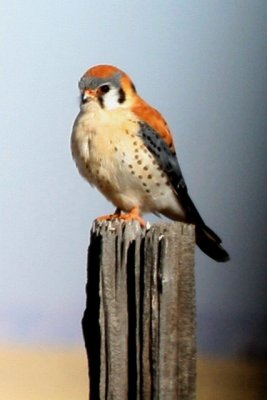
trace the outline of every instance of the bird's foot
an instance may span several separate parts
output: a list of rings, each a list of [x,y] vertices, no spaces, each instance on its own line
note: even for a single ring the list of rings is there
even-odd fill
[[[96,218],[96,220],[100,222],[103,221],[110,221],[115,219],[119,219],[121,214],[121,211],[118,207],[113,214],[109,214],[101,216]]]
[[[126,221],[131,221],[135,220],[139,222],[139,223],[142,227],[146,227],[146,223],[144,219],[141,216],[140,211],[138,207],[134,207],[130,212],[122,214],[120,214],[119,219]]]
[[[135,220],[139,222],[139,223],[142,227],[146,227],[146,223],[144,219],[141,217],[139,208],[138,207],[134,207],[130,212],[122,214],[120,209],[116,209],[114,214],[110,214],[102,216],[97,218],[97,221],[109,221],[113,220],[118,219],[128,222]]]

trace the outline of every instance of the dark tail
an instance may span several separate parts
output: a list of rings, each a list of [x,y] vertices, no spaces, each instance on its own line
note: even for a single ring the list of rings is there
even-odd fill
[[[213,231],[206,225],[195,206],[188,193],[186,186],[185,186],[176,191],[178,192],[180,200],[186,211],[187,215],[187,219],[189,223],[193,223],[196,227],[195,229],[196,235],[196,243],[203,252],[210,257],[215,260],[219,262],[225,262],[230,259],[229,255],[225,249],[221,245],[221,240],[214,231]]]
[[[229,255],[225,249],[221,245],[221,240],[210,228],[205,225],[196,225],[196,243],[203,252],[210,257],[218,262],[225,262],[230,259]]]
[[[210,257],[218,262],[225,262],[230,259],[229,255],[225,249],[221,245],[221,240],[214,231],[211,230],[204,222],[189,195],[185,185],[181,189],[177,189],[177,193],[179,196],[181,202],[187,212],[188,222],[195,224],[196,239],[196,243],[203,252]]]

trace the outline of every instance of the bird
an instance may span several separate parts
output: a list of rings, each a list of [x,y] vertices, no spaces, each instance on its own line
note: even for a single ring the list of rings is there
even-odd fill
[[[229,255],[222,245],[219,236],[209,227],[205,223],[189,195],[187,187],[177,158],[173,136],[166,121],[159,111],[148,104],[138,93],[130,76],[120,69],[112,65],[97,65],[90,68],[84,73],[79,82],[80,100],[80,110],[74,122],[71,137],[71,147],[72,155],[80,174],[93,186],[97,188],[116,208],[114,213],[99,217],[99,220],[111,220],[117,218],[127,221],[137,220],[141,226],[146,225],[142,214],[151,213],[164,216],[172,220],[179,221],[195,225],[196,244],[206,255],[219,262],[225,262],[229,260]]]

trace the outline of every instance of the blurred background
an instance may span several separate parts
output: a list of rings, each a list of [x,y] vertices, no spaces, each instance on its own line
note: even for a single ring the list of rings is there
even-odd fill
[[[218,233],[231,256],[230,263],[219,265],[196,249],[196,274],[198,325],[198,351],[206,356],[262,360],[267,358],[267,270],[266,265],[267,205],[267,133],[267,3],[261,0],[213,1],[152,0],[146,1],[111,0],[66,2],[60,1],[0,0],[0,99],[1,171],[0,203],[1,215],[0,268],[0,345],[5,354],[12,348],[14,360],[21,349],[80,349],[83,345],[80,322],[85,304],[86,258],[91,224],[96,217],[113,211],[113,207],[94,189],[81,179],[72,160],[69,143],[73,122],[79,110],[78,80],[89,67],[103,63],[113,64],[126,71],[132,78],[141,96],[160,111],[166,118],[173,132],[180,164],[191,195],[207,224]],[[11,389],[6,399],[17,399]],[[13,382],[12,364],[7,379]]]

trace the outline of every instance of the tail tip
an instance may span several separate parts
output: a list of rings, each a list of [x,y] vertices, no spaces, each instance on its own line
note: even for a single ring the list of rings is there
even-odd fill
[[[230,260],[230,257],[227,251],[222,247],[220,238],[209,228],[205,227],[205,228],[200,230],[196,228],[196,242],[200,249],[207,255],[213,259],[218,262],[226,262]]]

